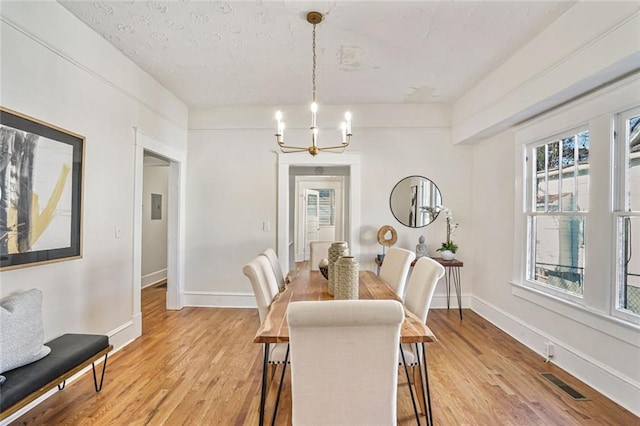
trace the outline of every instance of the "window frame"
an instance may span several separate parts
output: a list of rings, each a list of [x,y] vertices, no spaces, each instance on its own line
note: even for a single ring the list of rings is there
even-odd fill
[[[614,252],[613,289],[614,293],[611,299],[611,314],[622,320],[640,324],[640,313],[634,313],[621,307],[619,301],[622,290],[624,262],[623,255],[623,241],[621,229],[621,223],[624,217],[640,217],[640,211],[630,211],[627,197],[629,182],[627,178],[628,174],[629,154],[627,147],[628,142],[627,123],[629,119],[640,115],[640,104],[634,107],[618,111],[615,115],[615,134],[613,143],[614,151],[614,163],[612,167],[614,172],[614,204],[612,214],[612,233],[615,239]],[[640,183],[637,188],[640,189]]]
[[[515,148],[514,155],[515,172],[514,199],[514,247],[512,278],[508,282],[515,297],[544,308],[551,312],[573,319],[582,324],[608,333],[628,342],[640,329],[640,318],[616,309],[618,293],[617,278],[617,215],[615,210],[617,193],[616,182],[618,172],[615,147],[616,115],[624,111],[638,107],[637,93],[640,93],[640,72],[627,77],[513,127]],[[586,125],[590,132],[590,169],[589,202],[587,216],[584,287],[583,298],[569,297],[546,286],[538,285],[526,279],[529,233],[529,228],[526,216],[529,168],[527,145],[549,139]]]
[[[582,217],[586,228],[589,209],[577,210],[562,210],[562,196],[558,200],[558,211],[551,211],[548,207],[543,211],[539,211],[536,204],[537,182],[536,152],[539,147],[557,142],[561,145],[563,139],[590,131],[588,123],[583,123],[562,131],[551,134],[529,142],[523,145],[524,161],[525,166],[523,179],[524,185],[523,204],[523,213],[526,229],[524,258],[524,265],[526,269],[522,272],[523,283],[527,286],[539,291],[578,305],[584,305],[584,277],[587,272],[586,261],[583,270],[583,284],[582,293],[576,293],[551,285],[543,283],[534,279],[536,259],[536,239],[534,223],[537,217]],[[558,175],[562,176],[562,169],[559,164]],[[588,249],[585,241],[585,254]],[[561,182],[558,191],[562,191]],[[545,172],[548,174],[548,167]],[[591,198],[588,192],[587,196]]]

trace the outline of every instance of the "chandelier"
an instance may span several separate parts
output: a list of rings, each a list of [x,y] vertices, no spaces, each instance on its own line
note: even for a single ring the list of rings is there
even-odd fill
[[[349,144],[352,135],[351,128],[351,112],[345,112],[345,121],[341,123],[341,143],[338,145],[322,147],[318,146],[317,142],[318,136],[318,129],[316,123],[318,107],[316,100],[316,25],[322,21],[323,15],[318,12],[312,11],[307,14],[306,20],[313,25],[312,40],[312,51],[313,55],[312,68],[312,92],[311,115],[311,146],[305,147],[300,146],[286,145],[284,141],[284,133],[285,125],[282,120],[283,116],[281,111],[276,112],[277,127],[276,140],[282,152],[287,153],[307,151],[314,157],[321,151],[338,152],[343,152]]]

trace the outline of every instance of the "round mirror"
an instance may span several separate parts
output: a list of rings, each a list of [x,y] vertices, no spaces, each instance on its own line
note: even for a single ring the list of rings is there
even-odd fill
[[[390,207],[394,216],[399,222],[408,227],[417,228],[426,226],[435,220],[439,213],[442,202],[442,197],[439,189],[432,181],[424,176],[409,176],[399,181],[394,187],[390,196]]]

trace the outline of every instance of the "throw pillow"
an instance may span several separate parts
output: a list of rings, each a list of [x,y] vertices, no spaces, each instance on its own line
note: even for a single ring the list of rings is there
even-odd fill
[[[0,299],[0,373],[37,361],[50,353],[51,349],[44,345],[44,332],[42,314],[42,304],[43,296],[41,291],[37,289],[32,289],[25,292]]]

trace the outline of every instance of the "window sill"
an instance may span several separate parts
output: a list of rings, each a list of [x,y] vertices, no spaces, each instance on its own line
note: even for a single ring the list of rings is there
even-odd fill
[[[575,321],[585,326],[595,330],[612,336],[636,347],[640,348],[640,340],[637,335],[640,330],[640,324],[625,320],[593,309],[569,300],[542,291],[519,282],[510,281],[512,288],[512,294],[517,297],[522,299],[565,317],[570,320]]]

